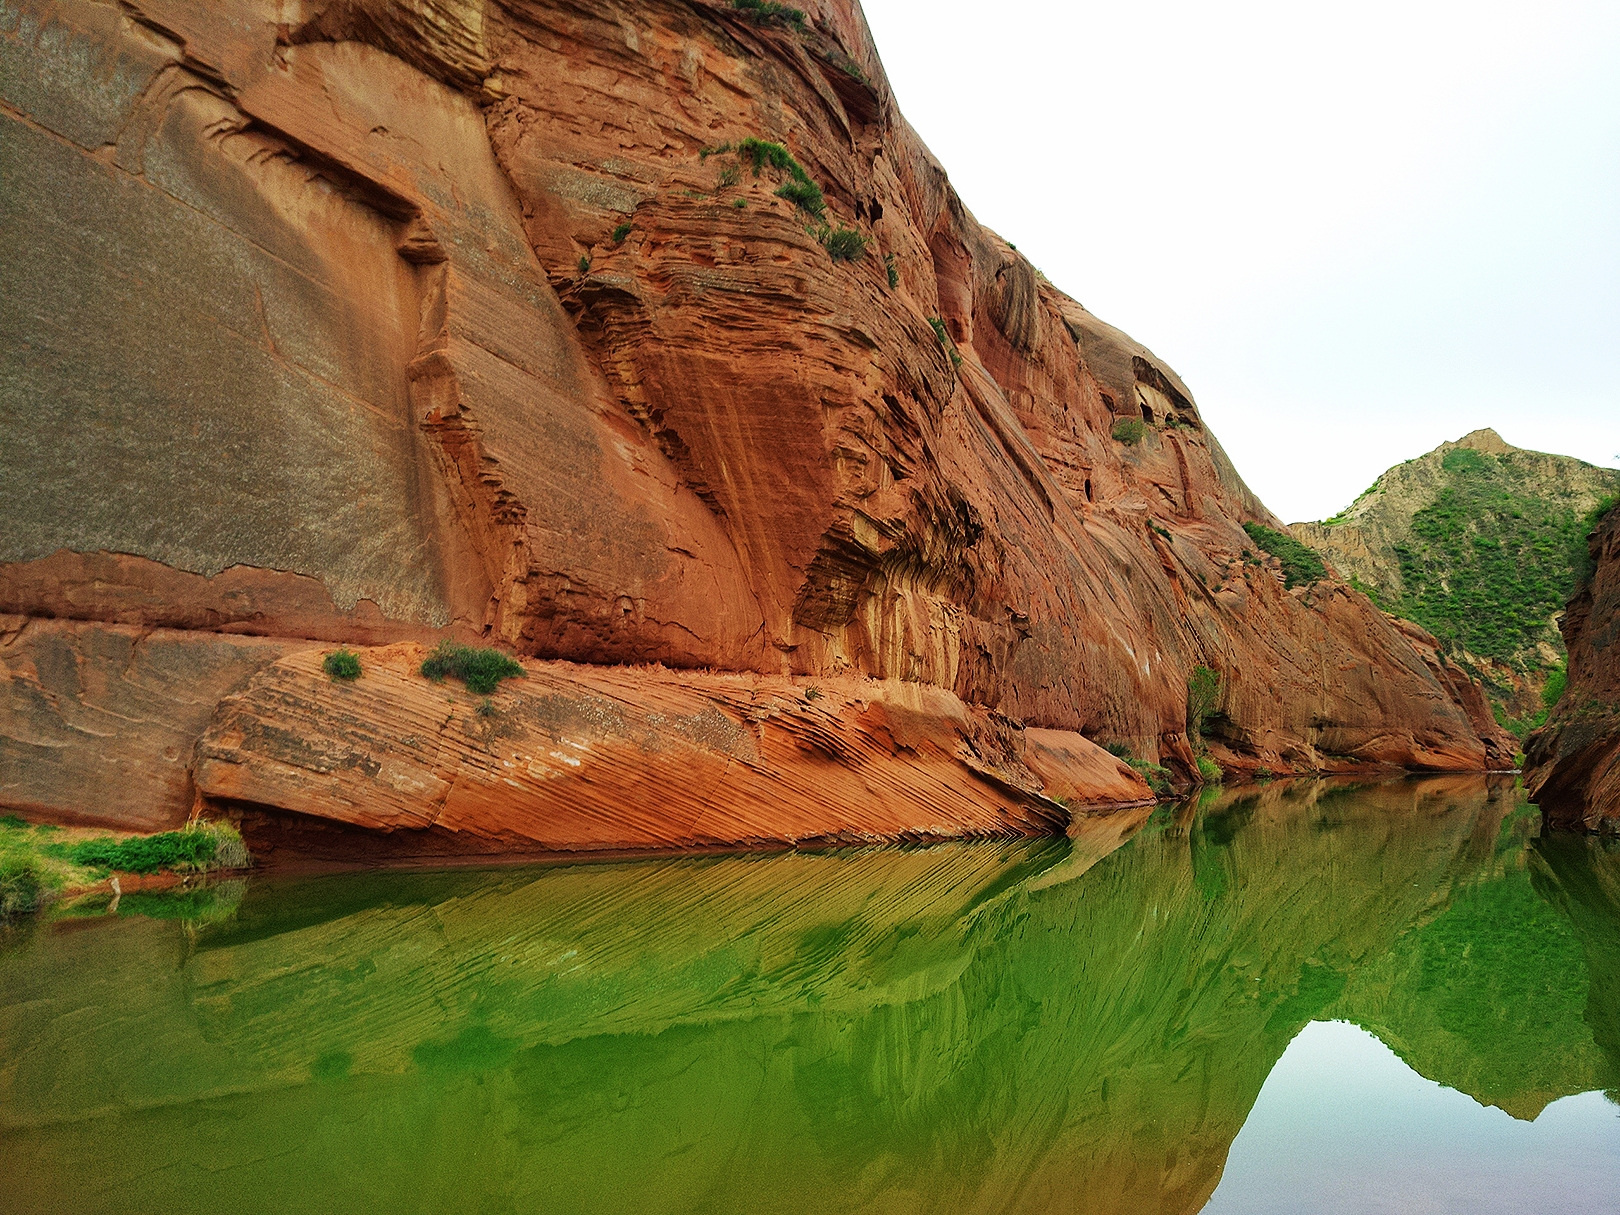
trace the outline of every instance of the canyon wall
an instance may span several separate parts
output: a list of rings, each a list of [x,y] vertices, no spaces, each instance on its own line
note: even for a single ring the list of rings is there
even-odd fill
[[[1610,508],[1588,539],[1592,570],[1569,603],[1560,625],[1569,653],[1567,685],[1544,726],[1531,736],[1525,754],[1525,784],[1550,823],[1611,832],[1620,830],[1620,508]]]
[[[8,689],[0,715],[0,800],[47,815],[110,822],[175,821],[202,799],[239,800],[214,744],[258,774],[250,803],[356,823],[350,798],[308,798],[304,770],[259,741],[315,720],[270,692],[323,644],[360,645],[367,670],[397,667],[395,646],[480,637],[533,661],[615,668],[623,697],[681,682],[738,728],[757,728],[708,672],[748,673],[776,690],[837,684],[852,715],[821,726],[860,751],[866,705],[924,699],[965,780],[1018,772],[999,821],[1015,830],[1062,804],[1113,804],[1146,786],[1095,746],[1109,743],[1193,779],[1186,687],[1197,665],[1221,673],[1220,701],[1203,734],[1216,759],[1235,770],[1478,770],[1490,761],[1469,714],[1394,625],[1337,578],[1293,588],[1247,553],[1246,520],[1282,527],[1243,484],[1173,369],[1054,287],[1013,247],[977,223],[898,109],[857,3],[820,0],[799,23],[718,1],[238,0],[0,0],[0,400],[8,441],[1,449],[0,592]],[[1102,782],[1043,779],[1024,758],[1059,751]],[[194,645],[194,680],[148,678],[154,654]],[[888,734],[885,764],[911,765],[915,752]],[[585,676],[558,668],[577,701],[596,695]],[[108,783],[109,752],[146,771]],[[479,780],[510,761],[486,746]],[[390,714],[429,685],[369,707]],[[375,769],[353,724],[357,771]]]

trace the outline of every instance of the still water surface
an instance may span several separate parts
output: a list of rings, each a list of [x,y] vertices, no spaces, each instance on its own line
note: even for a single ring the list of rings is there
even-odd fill
[[[506,869],[254,878],[181,903],[126,897],[113,914],[61,915],[0,939],[0,1210],[95,1212],[1150,1212],[1613,1211],[1620,1188],[1620,1110],[1602,1095],[1620,1089],[1620,853],[1587,838],[1537,838],[1537,818],[1509,787],[1456,778],[1356,788],[1279,785],[1090,822],[1070,840]]]

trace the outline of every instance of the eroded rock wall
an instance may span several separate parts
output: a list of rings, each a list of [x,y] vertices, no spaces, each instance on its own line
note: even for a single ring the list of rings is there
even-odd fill
[[[1526,749],[1525,782],[1533,798],[1551,823],[1609,832],[1620,831],[1620,508],[1610,509],[1587,541],[1594,569],[1569,603],[1560,625],[1568,650],[1568,683],[1546,724],[1531,737]]]
[[[1228,765],[1286,769],[1483,768],[1487,753],[1467,714],[1395,627],[1338,581],[1292,590],[1242,559],[1245,519],[1282,526],[1244,486],[1170,367],[1049,284],[1012,247],[977,224],[897,108],[857,4],[812,3],[803,28],[755,21],[723,0],[532,2],[0,1],[0,157],[4,157],[0,404],[8,422],[0,478],[30,492],[0,522],[0,610],[88,622],[371,645],[478,635],[538,659],[921,684],[1021,726],[1122,745],[1187,775],[1186,678],[1196,664],[1222,673],[1221,706],[1207,733]],[[780,195],[795,170],[822,198],[820,214]],[[840,229],[865,239],[863,256],[835,261],[825,238]],[[784,146],[792,167],[747,153],[750,138]],[[1147,424],[1137,443],[1111,437],[1121,417]]]

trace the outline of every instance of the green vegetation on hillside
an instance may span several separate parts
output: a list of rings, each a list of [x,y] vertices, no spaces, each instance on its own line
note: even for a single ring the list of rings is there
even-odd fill
[[[1288,535],[1253,522],[1243,524],[1244,530],[1257,547],[1280,560],[1287,588],[1316,582],[1327,576],[1326,566],[1317,552]]]
[[[1451,478],[1436,500],[1412,516],[1412,541],[1394,546],[1404,588],[1396,601],[1379,604],[1422,625],[1442,641],[1482,656],[1509,662],[1546,635],[1549,619],[1564,606],[1585,563],[1585,526],[1570,507],[1543,499],[1514,474],[1512,455],[1492,456],[1465,447],[1445,452],[1442,468]]]

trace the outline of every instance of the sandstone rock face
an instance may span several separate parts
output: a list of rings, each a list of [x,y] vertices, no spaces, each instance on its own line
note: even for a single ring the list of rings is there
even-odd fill
[[[488,699],[419,676],[424,648],[408,644],[363,652],[365,675],[353,684],[336,683],[322,674],[320,650],[292,654],[261,671],[242,693],[225,701],[198,748],[196,777],[201,794],[218,801],[263,806],[382,831],[433,832],[419,847],[469,852],[587,850],[989,836],[1063,831],[1071,798],[1089,808],[1151,803],[1150,790],[1133,770],[1080,736],[1057,731],[1020,731],[940,689],[915,683],[833,680],[810,686],[779,677],[534,663]]]
[[[254,674],[289,650],[289,643],[265,639],[13,617],[0,617],[0,803],[40,819],[72,823],[119,825],[131,830],[161,830],[182,824],[196,801],[191,769],[196,742],[222,698],[243,689]]]
[[[1609,511],[1588,539],[1595,570],[1573,597],[1560,625],[1569,651],[1568,684],[1545,725],[1532,736],[1526,750],[1525,783],[1550,823],[1612,832],[1620,829],[1620,507]]]
[[[895,680],[1028,729],[1123,745],[1188,777],[1187,675],[1200,664],[1222,673],[1216,756],[1242,770],[1482,769],[1488,755],[1468,714],[1394,625],[1339,582],[1290,589],[1241,560],[1246,519],[1281,526],[1245,487],[1171,368],[1049,284],[1010,246],[977,224],[898,110],[856,3],[809,3],[804,28],[757,22],[722,0],[413,3],[0,0],[0,226],[0,401],[8,423],[0,480],[29,488],[0,519],[0,610],[126,628],[174,628],[295,640],[403,645],[437,633],[484,637],[533,659],[888,686]],[[231,702],[203,745],[204,793],[248,796],[224,776]],[[414,732],[412,698],[377,694],[370,702],[378,741]],[[251,795],[322,813],[291,778]],[[700,674],[662,677],[740,711]],[[1110,437],[1120,417],[1149,424],[1134,446]],[[879,829],[841,818],[822,833]]]

